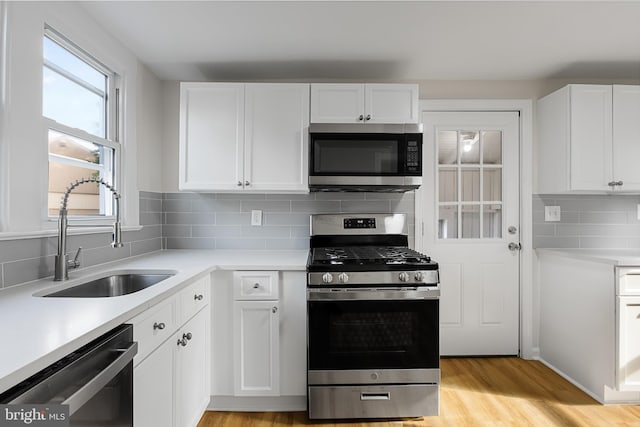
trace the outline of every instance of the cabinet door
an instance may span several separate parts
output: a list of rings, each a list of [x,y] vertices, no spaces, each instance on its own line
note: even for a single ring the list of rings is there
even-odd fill
[[[640,157],[640,86],[626,85],[613,85],[613,181],[622,181],[624,185],[614,188],[624,191],[640,190],[640,169],[637,164]]]
[[[175,342],[173,338],[169,338],[134,369],[134,426],[139,427],[173,427],[173,399],[174,395],[173,372],[172,368]]]
[[[365,87],[365,115],[366,123],[418,123],[418,85],[408,84],[367,84]]]
[[[571,167],[571,190],[598,190],[607,191],[612,189],[608,185],[612,180],[612,87],[608,85],[571,85],[570,103]]]
[[[618,309],[618,361],[616,373],[617,374],[618,390],[623,391],[640,391],[640,338],[640,300],[640,296],[632,297],[617,297]]]
[[[309,114],[309,84],[246,84],[245,89],[245,152],[244,175],[245,190],[258,191],[308,191],[308,136]]]
[[[208,332],[207,319],[209,315],[209,308],[207,307],[197,314],[181,328],[174,343],[176,350],[175,378],[176,392],[175,398],[176,416],[176,427],[195,427],[200,419],[209,402],[209,381]],[[182,340],[183,345],[177,341]]]
[[[279,301],[234,301],[234,393],[238,396],[277,396],[280,392],[279,349],[280,345],[279,328]]]
[[[311,84],[311,123],[364,123],[364,84]]]
[[[243,181],[242,167],[244,135],[244,84],[196,83],[181,83],[180,110],[179,163],[179,185],[181,190],[237,190],[239,182]]]

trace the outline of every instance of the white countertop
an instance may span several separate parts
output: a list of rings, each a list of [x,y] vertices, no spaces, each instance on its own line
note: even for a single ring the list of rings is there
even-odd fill
[[[4,391],[80,347],[177,292],[194,281],[216,269],[233,270],[305,270],[308,251],[185,250],[168,250],[70,272],[70,280],[63,282],[54,282],[51,278],[39,280],[0,291],[0,330],[2,330],[0,352],[0,392]],[[132,294],[108,298],[45,298],[33,295],[42,293],[46,289],[67,288],[114,270],[133,270],[175,270],[175,275],[153,286]]]
[[[590,261],[610,264],[616,266],[640,266],[640,250],[630,249],[552,249],[540,248],[535,251],[540,255],[549,254],[562,256]]]

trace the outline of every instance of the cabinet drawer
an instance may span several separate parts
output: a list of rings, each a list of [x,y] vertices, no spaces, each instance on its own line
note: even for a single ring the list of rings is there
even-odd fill
[[[175,314],[175,298],[171,298],[150,309],[133,318],[130,322],[134,327],[134,339],[138,344],[138,352],[134,359],[134,366],[140,362],[157,347],[175,332],[176,327]]]
[[[209,283],[210,285],[209,277],[207,276],[195,282],[180,292],[179,296],[180,312],[180,325],[187,321],[202,308],[209,303]]]
[[[618,279],[617,286],[618,286],[617,293],[620,295],[640,295],[640,268],[621,268],[617,270],[617,275]]]
[[[277,300],[279,296],[278,275],[278,271],[238,271],[234,273],[234,300]]]

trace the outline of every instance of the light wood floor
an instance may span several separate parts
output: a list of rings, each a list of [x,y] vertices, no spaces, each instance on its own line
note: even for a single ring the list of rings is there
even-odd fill
[[[197,427],[226,427],[233,426],[262,427],[273,426],[277,427],[311,425],[317,427],[333,426],[342,427],[416,427],[439,426],[493,426],[497,427],[516,426],[555,426],[640,427],[640,405],[631,406],[625,405],[603,406],[539,362],[513,358],[442,358],[441,363],[441,376],[440,415],[409,420],[376,422],[348,422],[326,423],[309,421],[304,412],[265,413],[207,412]]]

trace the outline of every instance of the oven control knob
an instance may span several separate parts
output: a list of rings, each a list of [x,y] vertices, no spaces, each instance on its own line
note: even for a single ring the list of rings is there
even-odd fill
[[[422,272],[416,272],[414,276],[415,281],[420,282],[422,282],[424,279],[424,273]]]
[[[331,283],[333,280],[333,275],[329,273],[324,273],[322,277],[322,281],[325,283]]]
[[[405,282],[409,281],[409,274],[406,272],[401,272],[399,275],[399,280],[403,282]]]
[[[349,276],[345,273],[341,273],[338,277],[338,279],[340,282],[341,283],[347,283],[349,279]]]

